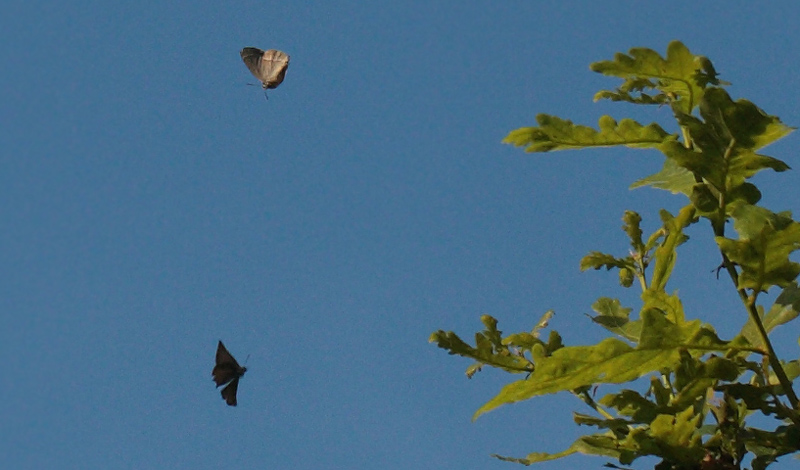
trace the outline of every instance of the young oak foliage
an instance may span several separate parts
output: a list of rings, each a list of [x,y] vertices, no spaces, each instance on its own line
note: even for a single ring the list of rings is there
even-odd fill
[[[688,202],[676,215],[660,210],[661,227],[645,238],[640,226],[641,215],[626,210],[623,228],[632,249],[625,257],[594,251],[581,260],[580,269],[619,270],[620,286],[641,288],[641,304],[635,309],[623,306],[616,298],[600,297],[591,308],[598,314],[590,319],[613,335],[593,345],[565,346],[559,333],[551,330],[547,342],[539,338],[552,312],[530,331],[503,336],[493,316],[481,316],[485,329],[477,334],[474,348],[452,332],[436,331],[429,340],[451,353],[478,361],[466,370],[470,378],[485,365],[526,376],[505,386],[475,413],[475,418],[498,407],[548,393],[570,392],[594,413],[574,415],[576,424],[597,428],[557,454],[532,453],[522,458],[495,456],[500,459],[525,464],[555,459],[579,452],[612,458],[624,466],[645,455],[661,458],[658,469],[739,468],[748,457],[754,470],[763,469],[780,456],[800,451],[800,405],[792,383],[800,374],[800,360],[781,361],[772,346],[768,333],[800,316],[800,265],[789,258],[800,246],[800,224],[787,212],[773,212],[758,205],[762,193],[749,179],[764,169],[783,172],[790,168],[781,160],[758,153],[762,148],[794,131],[746,99],[731,99],[710,60],[692,54],[680,41],[670,42],[665,58],[651,49],[637,48],[591,66],[592,71],[623,79],[616,89],[597,92],[595,98],[644,105],[668,105],[675,116],[676,132],[670,133],[657,124],[644,125],[630,119],[599,118],[597,130],[546,114],[536,115],[537,125],[511,131],[503,142],[536,152],[615,146],[659,151],[665,158],[661,171],[632,183],[631,188],[647,186],[686,196]],[[702,221],[712,230],[722,262],[717,271],[729,274],[732,298],[741,300],[741,315],[731,312],[731,321],[741,321],[741,333],[728,341],[719,338],[713,327],[686,313],[678,295],[666,290],[675,266],[679,247],[688,241],[684,229]],[[754,428],[746,420],[755,412],[776,420],[772,429]],[[775,287],[784,289],[770,308],[760,305],[759,295]],[[596,389],[614,383],[612,391],[595,401]],[[645,385],[649,376],[649,385],[643,393],[617,384]],[[735,238],[725,232],[728,227],[735,229]]]

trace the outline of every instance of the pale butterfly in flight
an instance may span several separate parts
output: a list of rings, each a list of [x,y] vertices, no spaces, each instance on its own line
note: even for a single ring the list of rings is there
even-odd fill
[[[250,71],[261,83],[266,97],[266,90],[275,88],[283,82],[289,63],[290,56],[281,51],[271,49],[266,51],[253,47],[245,47],[240,52],[243,61]]]

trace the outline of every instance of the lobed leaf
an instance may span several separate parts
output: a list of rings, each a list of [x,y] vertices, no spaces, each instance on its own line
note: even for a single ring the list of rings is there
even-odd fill
[[[660,211],[660,215],[663,223],[664,229],[667,235],[663,241],[656,249],[653,256],[654,264],[651,281],[648,290],[655,291],[664,291],[675,264],[677,255],[676,251],[678,246],[685,242],[688,237],[683,233],[683,229],[689,226],[695,219],[695,211],[692,205],[688,205],[681,209],[677,217],[673,217],[670,213],[665,210]]]
[[[603,98],[640,104],[662,104],[673,100],[686,113],[690,113],[703,97],[703,91],[707,84],[721,84],[711,63],[707,58],[693,55],[680,41],[673,41],[668,45],[666,58],[662,58],[656,51],[646,48],[633,48],[627,54],[617,53],[613,60],[593,63],[590,67],[592,71],[625,79],[615,92],[602,92],[595,95],[595,100]],[[655,90],[656,94],[652,96],[642,92],[649,89]],[[638,96],[630,93],[638,91]]]
[[[581,271],[585,271],[591,268],[598,270],[604,267],[608,270],[615,268],[627,268],[633,266],[632,257],[621,258],[617,258],[612,255],[599,252],[592,252],[581,259],[579,268]]]
[[[624,145],[630,147],[639,148],[656,147],[666,141],[677,139],[677,136],[670,135],[655,123],[644,126],[631,119],[624,119],[618,123],[609,116],[602,116],[598,121],[599,131],[583,125],[574,125],[571,121],[545,114],[540,114],[536,116],[538,127],[524,127],[510,132],[502,142],[525,148],[525,152],[544,152],[548,151]]]
[[[592,321],[602,326],[609,331],[631,341],[636,341],[640,337],[642,325],[640,320],[632,321],[629,318],[632,309],[628,308],[622,307],[618,299],[606,298],[604,297],[597,300],[591,307],[598,315],[591,317]]]
[[[673,194],[677,194],[681,193],[689,196],[696,181],[694,175],[684,167],[680,166],[676,160],[668,158],[664,161],[662,169],[658,172],[647,177],[638,180],[631,185],[629,189],[634,189],[645,186],[651,186],[655,188],[669,191]]]
[[[740,266],[741,270],[738,281],[738,287],[765,291],[773,285],[784,287],[789,286],[800,273],[800,264],[790,260],[789,255],[800,247],[800,224],[785,215],[772,213],[756,206],[740,205],[734,210],[735,228],[743,238],[736,240],[716,236],[717,244],[730,260]]]
[[[493,349],[485,336],[477,335],[476,347],[471,346],[459,338],[455,333],[439,330],[431,335],[428,342],[434,342],[439,347],[448,351],[449,354],[470,358],[475,360],[482,364],[488,364],[514,373],[529,372],[532,368],[532,364],[524,357],[514,354],[509,353],[506,349]],[[473,374],[479,370],[479,366],[471,366],[468,375]]]
[[[734,139],[738,148],[754,152],[765,146],[782,138],[792,132],[794,128],[784,125],[778,117],[769,115],[759,108],[753,103],[745,99],[733,101],[729,95],[723,88],[711,87],[706,92],[700,107],[700,113],[704,120],[716,133],[720,137],[726,140]],[[769,167],[779,172],[789,168],[786,164],[775,159],[769,159]]]
[[[681,362],[681,351],[696,348],[725,350],[727,343],[719,340],[713,332],[696,320],[678,325],[670,321],[659,310],[642,311],[642,332],[639,339],[639,345],[635,348],[618,339],[608,338],[593,346],[582,346],[564,347],[555,351],[549,356],[538,358],[535,369],[527,379],[510,383],[503,388],[498,395],[482,406],[474,415],[473,419],[502,405],[528,399],[534,396],[572,390],[602,383],[622,383],[631,381],[655,371],[674,368]]]
[[[501,456],[493,453],[492,456],[500,460],[528,465],[535,463],[559,459],[575,453],[582,453],[588,455],[596,455],[609,457],[619,459],[622,455],[623,449],[620,448],[618,440],[612,434],[600,434],[594,435],[583,436],[578,439],[567,449],[558,453],[533,453],[529,454],[524,458],[516,458]]]
[[[626,210],[623,216],[623,224],[622,228],[629,237],[634,252],[641,253],[644,249],[644,244],[642,240],[642,235],[643,233],[640,226],[642,219],[640,215],[634,211]]]
[[[797,318],[800,313],[800,288],[796,282],[790,282],[777,297],[769,311],[764,315],[762,315],[762,323],[765,329],[768,333],[780,325],[785,324]],[[750,317],[747,322],[739,333],[746,338],[753,347],[765,347],[755,324]]]

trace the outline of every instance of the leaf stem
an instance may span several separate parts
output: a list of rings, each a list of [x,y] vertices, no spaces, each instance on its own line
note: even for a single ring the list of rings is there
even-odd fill
[[[796,412],[799,407],[798,398],[793,389],[792,384],[785,372],[774,349],[758,312],[756,300],[759,294],[759,289],[754,289],[752,295],[748,296],[746,290],[738,287],[738,281],[739,275],[733,262],[721,251],[723,259],[723,265],[728,273],[736,289],[739,296],[746,308],[750,318],[756,326],[761,340],[766,348],[770,366],[778,379],[785,394],[795,412],[792,419],[796,425],[800,425],[800,417]],[[717,219],[711,223],[715,236],[724,238],[726,213],[725,213],[727,202],[725,197],[728,188],[724,188],[720,193],[719,210]],[[732,138],[724,154],[724,161],[728,162],[732,156],[737,140]]]

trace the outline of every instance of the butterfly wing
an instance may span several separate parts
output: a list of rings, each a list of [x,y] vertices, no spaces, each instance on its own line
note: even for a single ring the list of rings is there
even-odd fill
[[[221,396],[226,402],[229,406],[237,406],[237,394],[239,381],[238,377],[231,381],[228,385],[221,390]]]
[[[263,88],[268,89],[276,88],[284,80],[285,74],[289,64],[289,56],[281,51],[272,49],[263,53],[259,65],[259,75],[256,76],[261,80]]]
[[[252,47],[245,47],[239,52],[243,61],[252,74],[260,81],[263,81],[260,75],[260,71],[261,61],[264,51],[260,49]]]
[[[228,352],[223,343],[219,340],[216,356],[216,364],[212,371],[213,379],[218,387],[224,384],[240,377],[244,374],[245,368],[241,367],[232,355]]]

